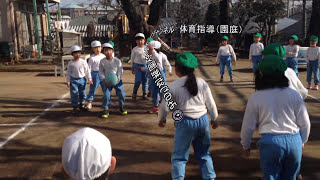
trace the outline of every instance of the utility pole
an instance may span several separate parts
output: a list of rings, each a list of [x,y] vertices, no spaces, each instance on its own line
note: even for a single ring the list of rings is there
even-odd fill
[[[306,0],[303,0],[303,17],[302,22],[303,20],[303,27],[302,25],[303,29],[302,28],[303,35],[303,39],[307,38],[306,37],[307,31],[307,22],[306,7]]]

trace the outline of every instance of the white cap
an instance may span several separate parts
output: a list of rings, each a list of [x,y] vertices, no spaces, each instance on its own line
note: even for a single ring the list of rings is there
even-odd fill
[[[77,45],[73,45],[71,48],[71,53],[79,51],[81,51],[81,48]]]
[[[101,133],[91,128],[86,127],[79,130],[73,133],[66,138],[63,145],[62,150],[62,164],[65,171],[73,180],[91,180],[99,177],[107,171],[111,164],[111,160],[112,154],[111,145],[109,139]]]
[[[113,49],[113,46],[109,43],[105,43],[101,46],[104,48],[109,48]]]
[[[138,33],[134,36],[137,37],[141,37],[145,39],[145,35],[142,33]]]
[[[148,45],[150,46],[148,47],[152,46],[156,49],[160,49],[161,47],[161,43],[158,41],[150,41]]]
[[[92,48],[97,47],[101,47],[101,42],[96,40],[95,40],[91,43],[91,47],[94,47]]]

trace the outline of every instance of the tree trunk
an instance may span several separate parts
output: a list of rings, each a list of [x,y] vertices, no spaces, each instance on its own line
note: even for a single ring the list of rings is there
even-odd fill
[[[319,21],[320,17],[320,1],[318,0],[313,0],[312,5],[312,13],[310,21],[309,29],[308,34],[309,36],[314,35],[318,36],[319,38],[320,34],[320,25]]]
[[[221,25],[228,25],[229,23],[229,7],[228,0],[222,0],[222,2],[221,0],[219,4],[220,12],[220,21]]]

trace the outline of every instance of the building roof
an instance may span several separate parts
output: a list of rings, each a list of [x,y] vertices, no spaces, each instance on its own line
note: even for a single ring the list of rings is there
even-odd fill
[[[77,4],[68,4],[60,8],[63,9],[83,9],[85,8]]]
[[[88,25],[92,20],[93,22],[93,17],[91,16],[81,16],[73,18],[70,22],[70,26],[77,26]],[[104,15],[97,15],[96,19],[95,17],[96,22],[98,22],[98,18],[102,17]]]

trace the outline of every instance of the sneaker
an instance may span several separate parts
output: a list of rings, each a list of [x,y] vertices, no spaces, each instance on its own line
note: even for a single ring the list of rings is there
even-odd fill
[[[86,108],[90,110],[92,107],[92,102],[88,102],[87,107]]]
[[[151,91],[150,90],[147,94],[147,98],[148,96],[150,99],[151,95]]]
[[[77,107],[74,107],[72,111],[72,115],[77,116],[79,116],[79,109],[78,111]]]
[[[220,81],[221,82],[225,81],[223,80],[223,76],[221,76]]]
[[[303,175],[299,174],[296,179],[299,180],[303,180],[302,176]]]
[[[147,100],[149,99],[146,94],[147,93],[143,93],[142,99]]]
[[[121,106],[120,109],[120,113],[123,115],[127,115],[127,112],[123,106]]]
[[[230,82],[234,82],[232,77],[231,79],[230,77]]]
[[[158,106],[154,106],[152,109],[148,110],[148,113],[153,114],[154,113],[158,113],[159,109]]]
[[[319,85],[317,83],[314,88],[314,90],[319,90]]]
[[[312,84],[310,83],[308,83],[307,89],[311,89],[312,88]]]
[[[88,110],[85,105],[81,103],[80,105],[79,103],[79,109],[82,111],[88,111]]]
[[[136,100],[137,94],[132,93],[134,94],[132,94],[132,99],[135,100]]]
[[[103,118],[108,118],[109,114],[108,110],[106,110],[108,109],[104,110],[101,116]]]

